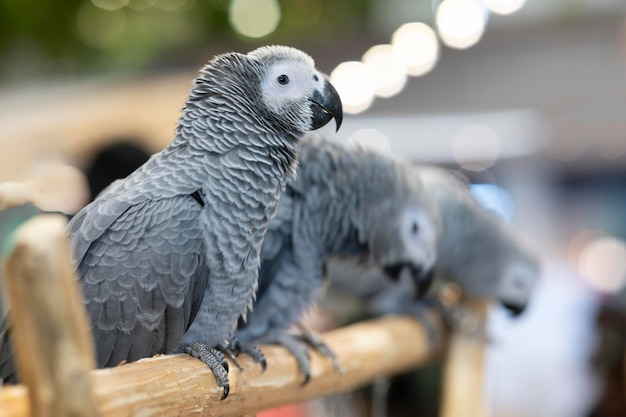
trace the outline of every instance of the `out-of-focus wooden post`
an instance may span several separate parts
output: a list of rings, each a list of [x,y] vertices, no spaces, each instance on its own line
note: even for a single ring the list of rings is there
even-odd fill
[[[27,387],[32,417],[62,417],[69,416],[91,417],[96,415],[89,371],[94,368],[94,353],[85,310],[80,298],[77,282],[71,262],[68,240],[66,234],[66,220],[60,215],[42,215],[27,221],[15,234],[15,245],[6,263],[6,285],[10,302],[10,319],[13,324],[11,333],[20,377]]]
[[[32,192],[27,182],[0,182],[0,210],[4,210],[26,204],[32,202]]]
[[[485,384],[485,339],[480,330],[485,322],[488,308],[488,302],[483,300],[463,300],[461,307],[472,313],[465,318],[470,322],[465,323],[468,328],[466,332],[462,329],[454,332],[450,335],[444,367],[443,382],[442,408],[441,417],[483,417],[487,415]],[[463,321],[459,325],[464,326]]]

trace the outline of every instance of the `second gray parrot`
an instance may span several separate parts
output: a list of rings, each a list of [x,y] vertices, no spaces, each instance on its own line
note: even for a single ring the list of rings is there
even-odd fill
[[[256,301],[246,323],[242,320],[235,336],[243,342],[282,344],[294,354],[307,382],[309,377],[308,350],[301,337],[287,332],[290,326],[297,323],[321,292],[325,279],[325,262],[334,257],[348,259],[362,267],[381,267],[395,280],[404,270],[410,274],[420,287],[427,286],[430,271],[436,259],[436,246],[439,227],[428,201],[424,199],[419,179],[407,175],[407,164],[365,147],[351,146],[310,133],[302,143],[297,178],[289,183],[279,204],[277,214],[270,224],[261,252],[261,267]],[[309,342],[331,357],[333,353],[320,341],[311,339],[312,333],[304,332]],[[201,312],[188,333],[202,332],[203,322]]]
[[[441,218],[442,230],[437,249],[436,275],[439,281],[456,283],[463,292],[476,297],[489,298],[498,301],[515,315],[519,315],[527,306],[540,272],[539,263],[535,255],[522,245],[509,226],[496,214],[486,209],[475,199],[466,183],[447,170],[433,166],[415,165],[412,174],[421,180],[426,194],[432,201]],[[409,296],[412,284],[406,280],[399,285],[390,285],[380,271],[362,271],[342,262],[332,262],[328,267],[331,285],[329,291],[333,296],[325,306],[334,311],[333,300],[336,304],[347,297],[355,297],[364,302],[370,313],[375,315],[404,313],[420,315],[424,307],[423,303],[416,302]],[[352,285],[357,278],[362,285]]]
[[[341,101],[335,89],[315,67],[312,58],[297,49],[281,46],[260,47],[248,54],[230,53],[216,56],[200,71],[182,111],[173,142],[125,179],[116,181],[73,218],[69,225],[71,241],[95,341],[98,367],[111,366],[160,353],[186,352],[202,360],[212,369],[226,397],[229,390],[227,363],[222,352],[241,346],[233,338],[238,318],[246,315],[256,291],[261,244],[288,178],[295,173],[299,143],[303,133],[323,126],[335,117],[338,129],[342,119]],[[203,331],[183,340],[183,335],[202,308]],[[261,359],[253,346],[243,346],[243,350]]]

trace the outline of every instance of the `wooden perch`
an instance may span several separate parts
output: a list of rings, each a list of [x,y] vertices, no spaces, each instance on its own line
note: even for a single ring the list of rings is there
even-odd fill
[[[247,357],[242,356],[240,362],[245,371],[240,373],[232,363],[230,369],[231,392],[226,400],[220,402],[221,392],[210,370],[201,362],[186,355],[166,355],[145,359],[118,367],[91,371],[93,389],[100,417],[114,416],[118,417],[139,415],[146,416],[239,416],[286,404],[300,402],[336,392],[347,391],[370,382],[376,375],[389,375],[410,369],[425,363],[439,351],[439,347],[429,344],[425,327],[415,320],[403,317],[389,317],[353,325],[326,333],[323,338],[335,352],[347,372],[339,376],[334,370],[330,360],[312,353],[311,383],[303,387],[301,375],[293,358],[282,347],[262,346],[269,367],[265,373]],[[30,415],[26,406],[26,391],[22,386],[0,389],[0,406],[6,417],[26,417]]]
[[[443,380],[442,417],[483,417],[487,416],[485,387],[484,383],[485,365],[485,335],[482,333],[488,310],[488,300],[464,300],[461,306],[470,313],[466,318],[469,322],[465,324],[470,328],[454,332],[450,336],[445,361]]]
[[[10,317],[14,324],[12,331],[12,340],[21,377],[27,387],[31,414],[38,417],[95,416],[95,410],[92,398],[89,372],[94,366],[94,351],[84,308],[77,290],[76,279],[70,260],[70,255],[66,233],[66,219],[57,215],[45,215],[29,220],[16,233],[15,246],[6,264],[6,286],[11,306]],[[27,408],[24,404],[11,406],[10,402],[0,406],[3,412],[24,412]],[[25,401],[26,390],[22,390],[21,398]]]
[[[425,327],[413,319],[400,317],[386,318],[358,324],[327,333],[323,338],[335,352],[346,373],[340,376],[334,369],[330,360],[312,352],[311,383],[302,387],[303,378],[293,357],[282,348],[263,345],[269,367],[265,373],[245,355],[239,358],[244,371],[240,373],[232,363],[229,372],[231,388],[228,400],[220,401],[222,389],[216,385],[212,372],[201,362],[186,355],[163,355],[112,368],[89,371],[93,366],[93,352],[85,312],[80,300],[65,234],[65,221],[61,216],[45,215],[30,220],[17,232],[16,245],[6,265],[7,280],[14,324],[12,336],[24,385],[0,389],[0,413],[4,417],[51,416],[187,416],[241,416],[278,406],[307,400],[324,395],[349,390],[369,382],[377,376],[397,373],[420,365],[439,352],[440,346],[432,345]],[[436,319],[431,325],[442,327]]]

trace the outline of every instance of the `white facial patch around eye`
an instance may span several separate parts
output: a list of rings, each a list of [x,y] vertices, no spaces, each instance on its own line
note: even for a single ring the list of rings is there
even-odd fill
[[[526,301],[528,298],[532,290],[535,278],[535,274],[533,270],[527,266],[521,263],[514,263],[505,270],[500,286],[500,291],[501,297],[511,301]]]
[[[280,101],[284,99],[298,99],[306,97],[315,89],[317,83],[321,82],[321,75],[313,68],[303,62],[297,61],[282,61],[275,64],[270,68],[262,82],[261,86],[264,97],[270,101]]]
[[[416,205],[410,205],[402,211],[400,218],[401,233],[407,249],[415,256],[420,255],[424,263],[429,265],[435,261],[437,240],[438,235],[437,231],[437,227],[433,219],[429,216],[428,212],[421,207]]]

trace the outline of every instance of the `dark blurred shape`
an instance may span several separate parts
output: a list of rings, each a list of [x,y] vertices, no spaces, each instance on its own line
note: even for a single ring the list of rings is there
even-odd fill
[[[134,171],[149,159],[151,153],[143,147],[139,145],[137,139],[127,138],[122,138],[109,145],[97,152],[91,162],[84,171],[87,178],[90,191],[90,201],[93,201],[98,194],[111,183],[117,179],[124,178]]]
[[[626,290],[620,293],[606,298],[596,317],[596,321],[600,337],[592,362],[597,373],[603,384],[602,391],[600,397],[588,417],[621,417],[626,416]]]

